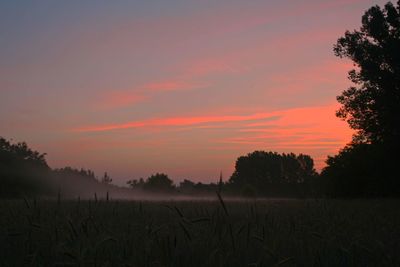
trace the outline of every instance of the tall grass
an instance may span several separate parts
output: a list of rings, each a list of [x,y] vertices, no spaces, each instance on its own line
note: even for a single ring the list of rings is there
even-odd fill
[[[327,200],[307,200],[227,202],[218,194],[216,201],[192,202],[129,202],[97,199],[93,201],[83,200],[63,200],[59,196],[56,201],[27,199],[0,202],[0,266],[400,266],[400,213],[398,209],[400,200],[355,200],[351,201]]]

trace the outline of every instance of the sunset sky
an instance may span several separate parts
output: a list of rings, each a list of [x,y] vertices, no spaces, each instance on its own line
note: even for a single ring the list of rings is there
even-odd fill
[[[47,153],[47,160],[52,168],[68,166],[93,169],[99,177],[106,170],[117,184],[124,184],[127,179],[146,177],[155,172],[164,172],[177,182],[185,178],[205,182],[216,181],[221,170],[226,180],[231,175],[237,157],[256,150],[303,153],[313,156],[318,171],[323,167],[327,155],[333,155],[350,140],[352,132],[344,122],[335,117],[335,111],[338,107],[335,97],[348,87],[347,73],[352,67],[352,62],[335,57],[332,50],[334,42],[346,31],[360,28],[362,13],[374,4],[383,5],[386,1],[358,0],[314,0],[300,1],[222,0],[77,1],[26,1],[10,0],[0,2],[0,136],[17,141],[25,141],[36,150]]]

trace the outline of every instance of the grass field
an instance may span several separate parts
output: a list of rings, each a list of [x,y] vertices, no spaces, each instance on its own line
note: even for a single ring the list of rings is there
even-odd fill
[[[164,202],[92,201],[0,200],[0,266],[204,266],[400,266],[400,200],[286,200],[221,202],[217,198],[212,201],[170,201]]]

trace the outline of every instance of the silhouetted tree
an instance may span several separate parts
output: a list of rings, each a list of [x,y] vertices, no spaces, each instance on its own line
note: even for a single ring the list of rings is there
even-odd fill
[[[301,154],[299,156],[292,153],[288,154],[280,154],[273,152],[256,151],[245,156],[242,156],[237,159],[234,172],[231,177],[229,182],[231,186],[236,187],[238,191],[247,188],[246,191],[257,193],[261,195],[267,195],[274,194],[276,195],[288,193],[289,190],[291,194],[301,193],[296,191],[300,190],[300,185],[312,179],[317,175],[315,170],[313,161],[310,156]]]
[[[1,137],[0,138],[0,196],[15,197],[19,197],[25,195],[30,195],[42,193],[47,193],[46,183],[49,178],[50,173],[50,169],[45,159],[46,154],[42,154],[29,148],[26,142],[12,143]]]
[[[157,173],[153,175],[152,175],[146,179],[146,180],[143,187],[145,190],[161,192],[170,192],[174,190],[173,181],[166,174],[162,173]]]
[[[379,6],[372,7],[363,15],[361,28],[352,32],[346,31],[345,36],[340,38],[334,48],[335,55],[351,59],[357,68],[349,71],[349,78],[355,85],[342,93],[337,99],[342,106],[337,113],[337,116],[347,121],[351,127],[357,131],[355,138],[355,142],[369,143],[384,142],[398,145],[400,141],[400,0],[396,7],[389,1],[382,10]]]
[[[382,169],[388,166],[376,163],[382,162],[386,152],[382,148],[382,146],[370,144],[354,144],[347,146],[340,151],[339,154],[328,158],[327,162],[328,166],[324,168],[321,174],[325,181],[325,191],[328,196],[337,197],[361,197],[382,196],[394,193],[399,190],[388,180],[382,181]]]
[[[126,182],[129,186],[130,187],[136,189],[143,189],[143,187],[145,183],[143,178],[138,179],[140,180],[134,179],[130,180]]]
[[[338,155],[328,158],[327,165],[322,174],[328,194],[335,196],[364,196],[391,195],[400,193],[400,184],[397,178],[397,165],[400,163],[398,153],[400,149],[400,0],[395,7],[390,1],[382,8],[375,6],[366,11],[362,18],[362,25],[360,29],[351,32],[346,30],[345,36],[340,38],[334,48],[335,56],[346,57],[352,60],[356,68],[349,72],[349,79],[355,84],[336,98],[343,105],[337,112],[337,116],[347,121],[350,127],[356,130],[352,143],[345,147]]]
[[[211,183],[207,184],[205,183],[199,182],[194,185],[194,189],[197,194],[205,195],[209,195],[210,194],[214,196],[216,191],[218,191],[218,185],[215,183]]]
[[[133,180],[128,180],[126,183],[129,187],[134,188],[136,188],[138,183],[139,182],[135,179],[131,179]]]
[[[222,176],[221,175],[218,184],[216,183],[206,183],[198,182],[196,183],[187,179],[181,182],[177,188],[177,192],[185,194],[190,195],[199,195],[206,196],[204,195],[215,196],[216,191],[217,192],[221,192],[223,187],[224,189],[226,185],[222,180]]]
[[[53,173],[57,175],[72,176],[77,176],[88,179],[95,180],[96,178],[94,172],[88,169],[88,170],[82,168],[80,169],[81,170],[70,167],[65,167],[63,168],[55,169],[54,168]]]
[[[193,194],[195,189],[195,183],[187,179],[184,179],[183,181],[179,183],[179,187],[178,188],[179,192],[186,194]]]
[[[49,168],[45,159],[46,153],[40,153],[29,148],[25,142],[20,142],[14,144],[1,137],[0,138],[0,154],[2,162],[6,161],[11,163],[12,162],[22,161],[31,163],[37,166],[42,166],[40,167]]]
[[[106,173],[108,172],[105,172],[101,180],[102,183],[107,184],[111,184],[112,180],[112,178]]]

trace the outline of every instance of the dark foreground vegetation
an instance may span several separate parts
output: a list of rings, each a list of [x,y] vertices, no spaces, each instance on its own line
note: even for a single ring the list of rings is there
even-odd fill
[[[400,266],[400,213],[398,200],[284,200],[229,202],[222,203],[216,197],[214,201],[194,202],[132,202],[110,201],[56,201],[32,200],[4,201],[0,202],[0,266],[181,266],[319,266]]]

